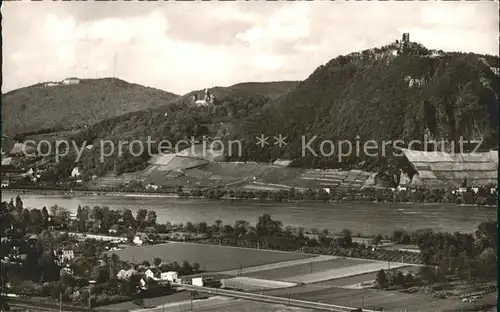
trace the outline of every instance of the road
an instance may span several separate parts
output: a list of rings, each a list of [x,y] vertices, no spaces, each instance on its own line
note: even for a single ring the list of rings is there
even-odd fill
[[[60,311],[60,306],[56,303],[52,303],[38,302],[27,300],[16,298],[8,298],[7,300],[8,304],[12,307],[16,307],[30,310],[31,311]],[[64,312],[65,311],[80,312],[87,312],[91,310],[83,307],[78,307],[70,306],[63,304],[62,308]]]
[[[301,308],[311,309],[320,311],[343,312],[347,312],[355,310],[358,307],[349,307],[322,303],[302,300],[264,295],[253,293],[249,293],[224,289],[221,289],[181,284],[172,284],[173,286],[182,288],[188,290],[211,294],[254,301],[285,305]],[[364,312],[375,312],[375,311],[363,309]]]

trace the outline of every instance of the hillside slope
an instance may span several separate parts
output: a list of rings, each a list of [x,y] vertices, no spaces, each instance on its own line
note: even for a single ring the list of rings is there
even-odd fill
[[[74,85],[62,85],[46,87],[42,84],[14,90],[2,95],[2,127],[3,133],[11,135],[27,132],[34,132],[46,130],[58,130],[93,124],[101,120],[124,114],[124,113],[162,106],[179,96],[160,90],[126,82],[115,78],[105,78],[103,79],[85,79]]]
[[[300,81],[278,81],[276,82],[249,82],[236,84],[228,87],[213,87],[209,89],[211,93],[215,94],[217,98],[240,97],[252,97],[257,95],[269,97],[271,99],[275,99],[289,92],[295,88]],[[187,102],[193,95],[197,95],[200,100],[204,95],[204,90],[194,90],[178,98],[173,102]]]
[[[341,167],[346,164],[339,164],[335,153],[330,157],[315,157],[310,153],[302,154],[302,141],[307,142],[315,136],[319,136],[311,146],[315,151],[319,151],[320,141],[327,139],[337,142],[341,140],[352,140],[353,144],[358,136],[361,143],[370,140],[422,140],[424,132],[438,139],[459,141],[460,136],[467,140],[484,138],[484,147],[496,147],[498,143],[498,108],[499,80],[495,72],[500,66],[499,57],[472,54],[431,51],[416,43],[412,43],[404,54],[397,55],[395,44],[338,57],[318,68],[292,91],[248,118],[229,138],[254,143],[245,145],[244,156],[232,158],[238,160],[271,161],[280,158],[295,160],[295,165],[307,167]],[[287,146],[282,148],[271,144],[263,149],[255,145],[255,138],[262,133],[270,137],[281,134],[287,138]],[[359,156],[346,160],[352,164],[361,162]],[[324,150],[330,151],[328,144]]]
[[[148,136],[154,142],[151,146],[152,153],[156,152],[160,141],[167,140],[173,145],[180,140],[190,141],[193,137],[200,140],[203,136],[224,138],[231,132],[234,126],[242,123],[245,118],[259,110],[274,99],[285,94],[294,88],[297,82],[265,82],[263,83],[247,83],[239,84],[229,87],[217,87],[209,89],[216,95],[215,105],[207,107],[199,107],[189,104],[190,95],[198,92],[202,95],[203,91],[194,91],[173,101],[168,105],[129,113],[103,120],[92,125],[72,137],[79,143],[84,141],[88,144],[97,145],[99,140],[124,141],[141,140],[146,147]],[[134,171],[143,169],[147,164],[149,157],[145,152],[143,156],[133,156],[125,146],[122,157],[115,155],[106,158],[103,162],[99,161],[99,149],[95,148],[84,153],[80,161],[82,168],[90,175],[96,174],[100,176],[110,172],[120,173]],[[58,171],[68,173],[71,167],[71,158],[76,155],[70,155],[67,162],[60,162]]]

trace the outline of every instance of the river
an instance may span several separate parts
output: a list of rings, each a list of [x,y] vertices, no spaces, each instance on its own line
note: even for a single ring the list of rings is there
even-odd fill
[[[282,224],[306,228],[327,229],[331,232],[337,233],[344,229],[350,229],[353,234],[374,235],[378,234],[389,235],[396,229],[414,230],[428,228],[438,231],[456,232],[472,232],[481,222],[489,220],[496,220],[496,209],[492,207],[460,206],[444,204],[438,205],[414,204],[331,203],[307,202],[295,202],[285,203],[257,201],[221,200],[217,201],[202,199],[183,199],[168,197],[151,197],[137,196],[133,194],[111,195],[65,195],[61,192],[53,192],[40,194],[34,193],[23,194],[12,190],[2,190],[2,201],[8,201],[19,193],[26,208],[41,208],[45,206],[49,208],[56,204],[76,214],[78,205],[91,207],[98,206],[106,206],[112,209],[129,209],[134,213],[141,208],[155,211],[159,222],[184,223],[188,221],[194,223],[204,221],[210,224],[219,218],[225,224],[232,224],[237,220],[245,220],[255,225],[258,217],[264,213],[268,213],[275,219],[282,221]]]

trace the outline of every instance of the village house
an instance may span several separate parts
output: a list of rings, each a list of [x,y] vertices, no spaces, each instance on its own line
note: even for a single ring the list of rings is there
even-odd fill
[[[162,272],[160,276],[161,280],[165,280],[171,282],[177,282],[178,280],[178,273],[174,271],[170,271],[166,272]]]
[[[149,238],[146,234],[142,233],[137,233],[133,240],[133,243],[137,245],[141,245],[149,242]]]
[[[69,77],[71,78],[67,78],[62,81],[63,84],[67,85],[71,85],[78,84],[80,83],[80,79],[75,77]]]
[[[145,271],[145,276],[151,279],[155,280],[159,280],[161,277],[161,273],[162,273],[158,268],[152,267]]]
[[[63,261],[72,261],[70,260],[74,259],[75,255],[73,250],[62,250],[62,257]]]
[[[77,178],[80,177],[81,174],[79,169],[78,167],[74,167],[71,173],[71,177],[73,178]]]
[[[154,190],[152,191],[158,190],[159,186],[153,183],[151,183],[147,185],[146,188],[148,190]]]
[[[133,274],[134,275],[136,272],[136,271],[132,269],[128,270],[121,269],[117,274],[117,279],[122,280],[129,280]]]

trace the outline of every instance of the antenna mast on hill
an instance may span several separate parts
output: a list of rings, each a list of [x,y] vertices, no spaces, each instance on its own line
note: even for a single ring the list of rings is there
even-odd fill
[[[117,55],[115,50],[114,59],[114,67],[113,74],[113,78],[116,78],[116,74],[117,60]]]

